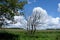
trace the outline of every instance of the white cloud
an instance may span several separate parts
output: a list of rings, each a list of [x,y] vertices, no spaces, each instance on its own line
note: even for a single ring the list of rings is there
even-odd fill
[[[32,0],[34,1],[27,0],[28,4],[30,4],[36,2],[38,0]]]
[[[58,12],[60,12],[60,3],[58,3]]]
[[[60,28],[60,18],[58,17],[54,18],[54,17],[48,15],[46,10],[40,7],[35,7],[33,10],[33,15],[32,13],[33,18],[36,13],[37,16],[41,15],[41,18],[39,20],[41,21],[38,21],[44,24],[39,24],[37,28],[38,29],[40,30],[41,29],[54,28],[54,29],[59,28]],[[24,17],[25,16],[14,16],[14,21],[16,21],[16,23],[14,24],[9,24],[5,26],[8,28],[26,28],[27,22]],[[9,21],[10,20],[6,21],[9,22]]]
[[[28,0],[27,0],[28,4],[29,4],[33,3],[31,2]]]
[[[11,23],[10,23],[4,26],[7,28],[24,28],[25,30],[27,23],[27,22],[24,17],[25,16],[14,16],[14,21],[17,22],[13,24]],[[10,20],[6,21],[6,22],[10,22],[8,21]]]
[[[39,13],[41,15],[40,22],[43,23],[45,24],[43,24],[38,25],[39,27],[37,29],[39,28],[40,29],[53,28],[60,28],[60,18],[58,17],[54,18],[54,17],[48,15],[46,10],[40,7],[37,7],[33,9],[33,15],[37,14],[36,15],[38,14],[39,17]]]

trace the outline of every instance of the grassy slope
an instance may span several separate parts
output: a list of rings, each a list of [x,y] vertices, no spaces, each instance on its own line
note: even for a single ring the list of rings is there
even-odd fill
[[[36,32],[35,34],[33,34],[34,36],[31,35],[31,34],[26,34],[26,31],[25,30],[23,31],[23,30],[19,30],[19,29],[5,29],[6,32],[15,34],[15,35],[19,35],[18,39],[15,40],[60,40],[60,30],[41,30]],[[1,31],[1,30],[0,30]],[[1,32],[0,33],[1,33]]]

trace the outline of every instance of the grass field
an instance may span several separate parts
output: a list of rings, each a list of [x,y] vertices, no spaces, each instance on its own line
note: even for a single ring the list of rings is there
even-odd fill
[[[0,30],[0,40],[60,40],[60,30],[44,30],[36,31],[36,33],[34,34],[28,34],[26,30],[14,29],[2,29],[4,30]],[[1,36],[2,36],[2,37],[1,38]]]

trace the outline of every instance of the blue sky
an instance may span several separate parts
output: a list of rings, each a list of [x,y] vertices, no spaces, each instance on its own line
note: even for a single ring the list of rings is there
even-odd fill
[[[28,4],[25,5],[24,7],[24,10],[22,12],[24,11],[25,14],[25,17],[24,16],[14,16],[14,20],[16,23],[15,24],[10,24],[11,22],[10,20],[7,20],[6,23],[9,23],[8,25],[6,25],[7,28],[17,27],[16,28],[26,28],[26,27],[29,27],[27,26],[27,23],[29,23],[29,22],[27,22],[27,20],[25,19],[25,17],[28,18],[28,16],[31,16],[34,8],[34,12],[36,12],[36,9],[38,13],[37,13],[38,15],[41,14],[41,16],[40,16],[41,18],[39,20],[37,20],[40,23],[40,22],[44,24],[41,24],[39,25],[39,24],[37,25],[37,29],[47,29],[47,28],[53,28],[56,29],[57,28],[60,29],[60,0],[27,0],[28,1]],[[33,15],[32,18],[34,19]],[[33,13],[34,15],[35,13]],[[58,9],[59,9],[59,12]],[[18,10],[21,11],[21,10]],[[47,15],[47,14],[49,14]],[[32,21],[33,22],[33,20]],[[58,4],[59,4],[59,5]],[[38,9],[38,10],[37,9]],[[31,20],[31,19],[30,19]],[[39,20],[40,20],[40,21]],[[9,22],[10,22],[10,23]]]
[[[60,17],[60,12],[58,12],[57,8],[58,10],[58,3],[60,3],[60,0],[28,0],[28,5],[27,3],[24,7],[25,16],[27,17],[31,15],[33,10],[33,8],[37,7],[41,7],[47,11],[48,15],[52,16],[53,17]]]

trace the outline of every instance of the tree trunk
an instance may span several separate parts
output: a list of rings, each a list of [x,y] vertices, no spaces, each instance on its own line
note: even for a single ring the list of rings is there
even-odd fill
[[[36,31],[36,26],[34,26],[34,34]]]
[[[31,34],[33,34],[34,29],[32,28],[34,28],[32,24]]]

